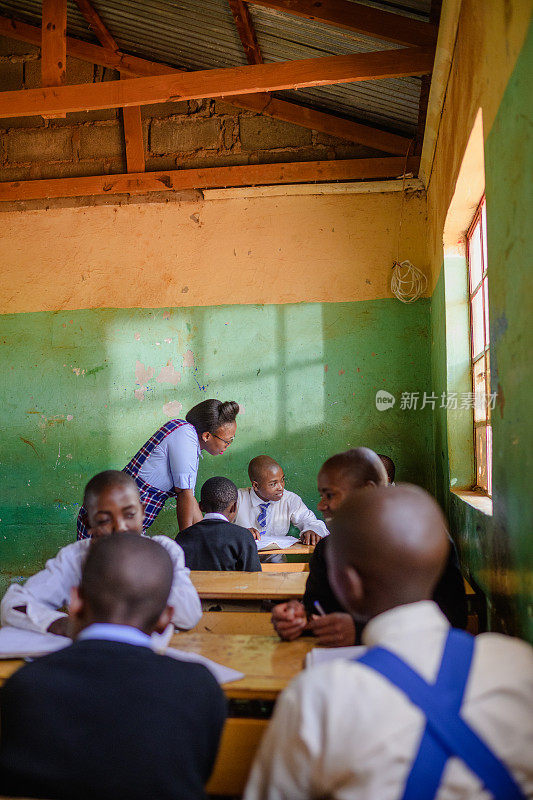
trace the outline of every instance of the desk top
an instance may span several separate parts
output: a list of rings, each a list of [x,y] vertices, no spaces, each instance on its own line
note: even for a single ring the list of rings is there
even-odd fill
[[[191,571],[190,577],[201,599],[233,600],[300,599],[304,594],[308,573],[276,573],[225,571]]]
[[[270,549],[266,548],[258,550],[259,555],[265,553],[270,555],[274,554],[279,555],[283,554],[290,555],[311,555],[315,549],[315,545],[306,545],[298,543],[290,547],[281,549],[277,548]]]
[[[286,686],[303,668],[305,656],[317,642],[313,637],[302,637],[292,642],[281,642],[277,637],[239,634],[220,634],[210,633],[178,633],[172,638],[171,645],[181,650],[198,653],[219,663],[244,673],[243,679],[223,685],[226,696],[233,699],[250,699],[275,700],[279,694]]]
[[[211,612],[207,611],[203,613],[201,620],[191,631],[180,632],[176,637],[174,646],[179,647],[177,642],[181,641],[186,637],[196,633],[233,634],[245,634],[270,636],[279,642],[279,638],[272,625],[270,613],[260,612],[243,612],[233,611]]]
[[[171,645],[180,650],[198,653],[219,663],[244,673],[244,678],[224,685],[224,691],[228,698],[245,699],[275,700],[291,679],[299,673],[303,667],[305,656],[313,647],[317,641],[312,637],[303,637],[291,642],[283,642],[275,635],[234,634],[181,632],[173,636]],[[0,660],[0,686],[24,663],[21,659]],[[221,612],[214,612],[213,616],[219,617],[230,616],[240,617],[238,612],[225,615]],[[246,615],[269,620],[269,615],[258,613]]]

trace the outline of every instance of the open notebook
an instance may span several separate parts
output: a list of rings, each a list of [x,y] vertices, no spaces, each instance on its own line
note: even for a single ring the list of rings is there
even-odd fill
[[[65,637],[51,634],[23,630],[8,626],[3,626],[0,630],[0,659],[33,658],[51,653],[70,645],[71,641]],[[164,654],[178,660],[189,661],[203,664],[213,675],[219,684],[240,680],[245,674],[215,662],[198,654],[179,650],[172,648],[167,648]]]
[[[290,535],[284,536],[273,536],[266,534],[262,535],[260,540],[256,540],[256,543],[258,550],[269,549],[285,549],[299,543],[298,539]]]

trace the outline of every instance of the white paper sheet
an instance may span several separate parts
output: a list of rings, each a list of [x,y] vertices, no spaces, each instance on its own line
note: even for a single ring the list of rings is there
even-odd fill
[[[318,664],[337,659],[341,659],[350,660],[362,655],[368,649],[364,646],[347,646],[343,647],[333,647],[325,648],[315,647],[305,656],[305,667],[307,668]]]
[[[187,651],[182,651],[175,648],[169,648],[165,651],[165,655],[180,660],[202,664],[211,672],[219,684],[223,684],[242,679],[244,677],[244,673],[238,671],[220,664],[196,653]]]
[[[35,657],[54,652],[71,644],[71,640],[66,637],[56,635],[48,633],[42,633],[20,629],[9,626],[0,627],[0,659],[9,659],[16,658]]]
[[[299,540],[292,536],[270,536],[266,534],[261,536],[261,540],[256,540],[256,543],[258,550],[271,549],[285,549],[299,543]]]

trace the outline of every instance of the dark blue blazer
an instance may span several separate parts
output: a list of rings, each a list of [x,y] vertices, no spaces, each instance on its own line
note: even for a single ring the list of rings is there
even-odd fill
[[[7,681],[1,692],[0,794],[79,800],[195,800],[205,797],[204,787],[212,770],[226,713],[226,702],[220,687],[204,666],[158,655],[145,647],[99,640],[83,640],[23,667]]]

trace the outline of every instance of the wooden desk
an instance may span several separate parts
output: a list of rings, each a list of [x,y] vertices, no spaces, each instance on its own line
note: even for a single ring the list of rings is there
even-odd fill
[[[246,601],[270,599],[280,600],[289,599],[299,599],[303,596],[308,573],[277,573],[218,571],[191,571],[190,577],[201,599],[206,600],[242,600]]]
[[[282,642],[276,637],[239,634],[225,635],[214,633],[178,633],[172,638],[171,645],[177,649],[198,653],[224,665],[244,673],[244,678],[224,685],[223,688],[227,697],[233,699],[246,699],[275,700],[291,679],[303,669],[305,657],[317,642],[313,637],[302,637],[292,642]]]
[[[185,637],[198,633],[231,634],[245,634],[265,636],[270,636],[277,640],[280,640],[272,625],[270,613],[260,612],[239,612],[235,611],[223,612],[212,612],[206,611],[198,624],[190,631],[180,632],[175,641],[180,641]]]
[[[312,545],[304,545],[299,543],[287,548],[280,549],[278,548],[269,549],[267,548],[258,550],[259,555],[263,554],[290,555],[303,555],[310,556],[313,552],[316,546]]]
[[[317,642],[313,637],[303,637],[291,642],[281,642],[276,634],[260,635],[245,634],[197,633],[190,632],[174,634],[170,645],[184,651],[198,653],[219,663],[245,673],[243,679],[223,685],[226,696],[233,699],[244,699],[275,700],[292,678],[302,670],[306,655]],[[4,683],[10,675],[22,666],[24,662],[18,659],[14,660],[0,660],[0,685]],[[223,617],[223,612],[212,612],[215,617]],[[254,614],[253,616],[269,618],[267,614]],[[240,616],[236,613],[230,616]]]

